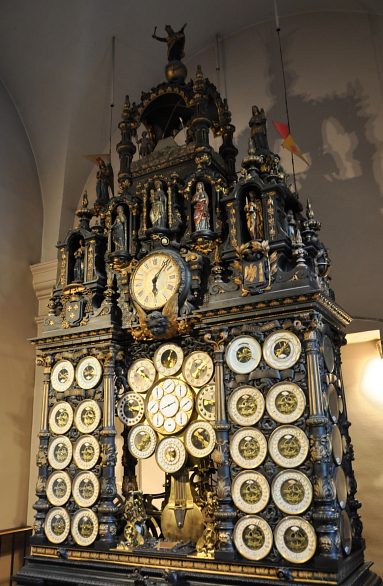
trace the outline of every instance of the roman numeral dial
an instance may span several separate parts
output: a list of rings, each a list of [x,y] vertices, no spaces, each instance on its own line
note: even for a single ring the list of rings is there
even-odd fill
[[[157,252],[148,255],[138,264],[132,277],[131,294],[134,300],[143,308],[147,310],[151,310],[158,309],[164,306],[174,294],[178,292],[181,279],[181,267],[175,258],[170,254],[166,252]]]

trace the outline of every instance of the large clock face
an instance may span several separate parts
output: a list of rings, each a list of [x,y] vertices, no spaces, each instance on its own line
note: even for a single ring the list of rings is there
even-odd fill
[[[161,434],[166,435],[177,433],[186,426],[191,417],[194,405],[194,398],[191,390],[186,383],[180,379],[174,378],[167,378],[158,382],[147,398],[146,411],[146,416],[149,422],[156,431]]]
[[[154,310],[163,307],[178,290],[181,282],[181,268],[179,264],[173,256],[165,252],[157,252],[146,256],[138,265],[132,277],[131,293],[134,300],[143,308],[147,310]]]

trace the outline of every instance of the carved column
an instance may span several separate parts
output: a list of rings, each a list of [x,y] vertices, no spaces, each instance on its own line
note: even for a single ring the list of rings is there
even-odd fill
[[[50,434],[48,425],[49,393],[50,378],[53,361],[51,356],[41,356],[36,359],[37,366],[44,366],[43,385],[43,391],[41,417],[39,437],[39,449],[37,457],[38,475],[36,486],[36,496],[39,498],[33,506],[36,512],[34,523],[34,534],[32,540],[35,543],[45,539],[45,536],[43,528],[46,515],[50,507],[46,494],[46,483],[48,475],[48,447]]]
[[[336,506],[336,494],[332,471],[332,451],[329,433],[329,420],[324,414],[319,361],[319,350],[318,329],[320,322],[320,316],[315,316],[304,335],[304,343],[306,359],[309,402],[309,409],[310,415],[306,422],[310,444],[310,454],[313,465],[313,487],[314,491],[313,504],[313,520],[318,539],[318,548],[321,555],[335,558],[339,557],[338,514]]]
[[[114,384],[115,350],[113,347],[106,355],[104,363],[104,377],[103,381],[104,395],[103,428],[100,434],[101,454],[102,458],[101,467],[101,479],[100,502],[98,509],[99,525],[99,537],[98,544],[107,549],[116,545],[117,520],[116,517],[117,508],[114,503],[114,499],[117,493],[115,476],[116,454],[116,448],[115,441],[116,431],[114,422],[115,412]]]
[[[219,543],[219,550],[215,555],[215,559],[233,559],[235,551],[233,545],[232,538],[235,515],[231,494],[229,450],[229,432],[230,426],[227,419],[226,408],[224,378],[223,364],[224,356],[224,343],[228,335],[227,331],[221,331],[216,339],[213,338],[211,333],[205,334],[204,339],[213,346],[214,353],[215,375],[215,384],[216,418],[215,422],[216,440],[216,447],[213,453],[213,460],[216,464],[217,476],[217,506],[215,514]]]

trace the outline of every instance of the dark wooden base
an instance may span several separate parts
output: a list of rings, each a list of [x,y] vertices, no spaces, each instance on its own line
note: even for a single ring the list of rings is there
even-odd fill
[[[326,566],[315,568],[276,566],[264,566],[238,561],[221,561],[192,557],[173,556],[166,554],[137,554],[132,552],[118,551],[105,552],[93,550],[72,549],[60,550],[50,547],[35,547],[23,567],[14,578],[16,584],[20,586],[57,586],[63,584],[77,586],[207,586],[217,585],[226,586],[275,585],[298,584],[302,586],[311,586],[316,583],[325,586],[337,584],[344,586],[379,586],[383,584],[382,579],[370,570],[372,563],[363,561],[358,554],[340,562],[331,559]]]

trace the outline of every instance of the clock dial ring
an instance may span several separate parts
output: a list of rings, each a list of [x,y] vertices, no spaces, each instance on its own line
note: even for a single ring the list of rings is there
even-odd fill
[[[50,475],[47,480],[46,489],[47,498],[52,505],[59,507],[63,506],[68,500],[70,496],[71,492],[71,480],[69,474],[66,472],[61,470],[57,470]]]
[[[213,380],[213,382],[201,388],[197,395],[196,402],[197,411],[201,417],[210,422],[215,420],[215,385]]]
[[[203,458],[209,455],[214,449],[216,438],[215,432],[211,424],[205,421],[196,421],[189,425],[185,433],[185,446],[188,452],[193,456],[199,458]]]
[[[94,542],[98,534],[98,519],[96,514],[90,508],[80,508],[74,515],[72,519],[71,529],[72,537],[77,544],[81,546],[88,546]]]
[[[146,398],[145,409],[146,418],[148,422],[159,434],[164,435],[176,434],[185,428],[190,419],[193,412],[194,404],[194,394],[192,390],[182,379],[168,377],[158,381]]]
[[[64,508],[60,507],[55,507],[49,510],[45,518],[44,525],[44,531],[47,538],[51,543],[57,544],[61,543],[66,540],[69,534],[70,528],[70,517],[68,512]]]
[[[161,376],[171,376],[179,372],[182,366],[184,355],[182,348],[178,345],[173,343],[167,343],[161,345],[156,351],[153,358],[154,365]]]
[[[270,436],[268,444],[269,452],[272,458],[277,465],[287,468],[294,468],[302,464],[305,460],[307,456],[309,448],[309,441],[303,430],[293,425],[281,425],[274,430]]]
[[[70,463],[72,459],[72,455],[73,451],[72,444],[70,440],[67,436],[58,436],[50,442],[48,449],[48,461],[52,468],[57,470],[61,470],[67,467]]]
[[[240,511],[249,514],[255,514],[263,510],[266,506],[270,497],[270,488],[267,479],[260,473],[254,470],[246,470],[239,473],[232,482],[232,495],[234,503]]]
[[[96,387],[99,383],[101,379],[102,375],[102,366],[100,362],[96,357],[92,356],[86,356],[80,360],[76,368],[76,381],[80,387],[86,390]]]
[[[72,407],[68,402],[64,401],[60,401],[53,406],[50,412],[49,419],[49,425],[50,429],[54,434],[58,435],[62,435],[68,432],[72,425],[74,416]]]
[[[84,470],[88,470],[94,467],[99,459],[100,451],[100,446],[98,442],[94,436],[88,435],[82,435],[77,441],[74,447],[73,452],[73,458],[76,465],[79,469]]]
[[[299,338],[294,333],[287,330],[279,330],[269,335],[266,339],[263,346],[263,356],[266,363],[272,368],[280,370],[291,368],[299,359],[301,352],[301,344]]]
[[[239,374],[248,374],[257,367],[261,359],[262,353],[261,347],[258,341],[251,336],[238,336],[231,341],[226,348],[225,357],[227,364],[232,371]]]
[[[317,543],[317,539],[315,531],[311,524],[303,518],[294,516],[290,516],[282,519],[277,525],[274,531],[274,539],[276,547],[283,558],[292,563],[304,563],[311,559],[316,550]]]
[[[239,553],[247,559],[255,561],[260,560],[267,556],[271,550],[273,542],[273,534],[271,529],[267,522],[262,518],[255,515],[246,515],[239,520],[236,524],[233,531],[233,541]]]
[[[86,399],[88,400],[81,401],[76,409],[74,417],[74,422],[77,429],[82,433],[92,433],[98,426],[100,422],[102,413],[101,414],[101,409],[98,403],[92,399]]]
[[[135,392],[128,392],[121,398],[117,405],[117,413],[121,422],[128,426],[132,426],[140,422],[144,415],[145,408],[145,404],[144,400],[141,395]]]
[[[230,453],[233,460],[238,466],[247,469],[257,468],[265,459],[267,452],[267,442],[265,436],[257,429],[250,427],[246,427],[236,431],[231,438],[230,447]]]
[[[158,465],[164,472],[173,473],[181,469],[186,460],[186,451],[184,445],[180,439],[175,437],[168,437],[161,440],[156,449],[156,460]]]
[[[53,389],[59,392],[64,392],[69,389],[72,384],[74,380],[75,373],[73,364],[68,360],[59,360],[53,367],[51,373],[51,384]]]
[[[292,423],[301,417],[304,411],[306,404],[306,399],[303,391],[297,384],[289,382],[280,382],[271,387],[266,397],[266,407],[269,414],[275,421],[286,424],[288,423]]]
[[[128,436],[128,447],[131,454],[138,459],[145,459],[150,457],[154,452],[156,448],[158,438],[156,433],[148,424],[138,424],[131,429]]]
[[[127,381],[129,386],[134,392],[145,393],[154,383],[157,375],[155,367],[151,359],[145,358],[134,360],[128,370]]]
[[[175,253],[169,250],[159,250],[147,254],[137,265],[133,273],[131,281],[131,295],[134,301],[144,309],[149,311],[162,308],[169,300],[173,295],[178,294],[182,298],[186,288],[187,274],[187,270],[181,258]]]
[[[265,406],[265,401],[261,392],[256,387],[246,385],[237,388],[233,391],[228,400],[228,412],[233,422],[238,425],[245,426],[249,426],[253,425],[259,421],[263,414]]]
[[[212,359],[208,353],[203,351],[194,351],[186,357],[182,369],[182,373],[186,381],[193,387],[199,388],[204,386],[212,379],[214,372],[214,364]]]

